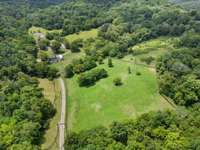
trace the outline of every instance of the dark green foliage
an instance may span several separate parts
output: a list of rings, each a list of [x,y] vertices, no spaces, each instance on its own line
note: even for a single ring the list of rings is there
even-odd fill
[[[94,83],[101,79],[104,78],[106,78],[108,75],[106,70],[104,69],[96,69],[89,71],[90,72],[83,73],[79,75],[78,82],[79,86],[90,86],[96,84]]]
[[[112,59],[110,58],[108,58],[108,67],[113,67]]]
[[[167,54],[163,56],[158,60],[157,67],[157,71],[159,74],[159,79],[160,91],[164,94],[172,98],[177,104],[181,105],[190,106],[195,103],[200,102],[200,97],[199,93],[200,93],[199,67],[200,53],[199,49],[184,49],[186,50],[177,51],[170,53],[172,54]]]
[[[86,57],[83,59],[74,59],[71,65],[72,65],[73,69],[73,72],[78,74],[86,71],[96,67],[97,65],[93,58],[91,57]]]
[[[83,42],[81,39],[76,39],[78,40],[74,40],[70,45],[70,48],[71,52],[75,53],[76,52],[80,52],[80,48],[81,49],[83,45],[82,41]]]
[[[70,44],[68,40],[66,39],[64,39],[63,43],[66,49],[70,49]]]
[[[181,38],[180,42],[180,46],[183,46],[193,48],[200,48],[200,35],[193,32],[188,32],[184,34]]]
[[[142,75],[140,74],[142,73],[137,71],[136,74],[138,76]]]
[[[128,73],[131,74],[132,72],[130,65],[128,68]]]
[[[74,73],[73,70],[73,66],[70,64],[66,66],[65,69],[65,77],[69,78],[73,77]]]
[[[0,129],[0,149],[6,149],[12,147],[23,147],[26,145],[28,149],[33,148],[38,149],[36,145],[40,143],[41,136],[41,132],[48,126],[48,119],[54,115],[55,111],[50,101],[46,100],[43,95],[41,89],[38,88],[38,80],[31,78],[21,72],[17,81],[11,81],[7,83],[3,84],[3,86],[0,90],[1,94],[0,95],[1,99],[0,104],[0,117],[1,115],[0,124],[1,124]]]
[[[50,43],[49,40],[45,39],[41,39],[38,41],[38,45],[41,51],[42,50],[47,50],[48,47]]]
[[[46,38],[49,40],[53,40],[54,38],[54,33],[50,32],[47,32],[46,34]]]
[[[114,85],[117,86],[121,86],[123,84],[121,78],[117,77],[119,78],[115,78],[113,81]]]
[[[177,112],[177,113],[169,111],[159,112],[154,112],[142,115],[134,121],[130,121],[122,123],[116,122],[112,123],[108,128],[96,128],[78,133],[72,133],[67,136],[66,142],[66,148],[73,150],[80,149],[85,149],[92,146],[92,148],[97,149],[106,150],[109,148],[113,150],[117,149],[121,150],[140,149],[179,149],[186,150],[191,148],[195,148],[199,146],[199,134],[198,125],[199,117],[195,117],[197,115],[199,116],[199,105],[196,105],[185,113],[184,110]],[[189,123],[195,121],[191,124]]]
[[[59,41],[55,40],[53,40],[51,44],[51,47],[52,49],[56,54],[60,52],[61,44]]]

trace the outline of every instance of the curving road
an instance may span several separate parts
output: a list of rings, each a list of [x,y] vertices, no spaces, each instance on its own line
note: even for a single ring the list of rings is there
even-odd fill
[[[60,121],[58,125],[59,131],[59,150],[64,150],[65,133],[65,124],[66,108],[66,91],[64,81],[62,78],[59,78],[60,83],[61,87],[61,116]]]

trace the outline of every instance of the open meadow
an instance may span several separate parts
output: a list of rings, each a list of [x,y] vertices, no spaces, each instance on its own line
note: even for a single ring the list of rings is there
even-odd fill
[[[97,126],[103,125],[107,126],[114,121],[120,121],[128,119],[132,119],[143,113],[150,111],[156,110],[171,109],[171,105],[160,96],[158,92],[158,87],[154,70],[138,65],[134,65],[133,63],[127,62],[121,60],[115,59],[113,61],[114,67],[109,69],[106,59],[103,65],[97,66],[100,68],[105,68],[108,72],[108,77],[97,82],[96,85],[89,87],[79,87],[77,81],[77,76],[67,80],[68,94],[68,130],[78,131],[91,128]],[[113,81],[117,76],[122,78],[123,85],[118,87],[114,86]],[[132,74],[128,74],[128,67],[131,67]],[[136,72],[140,72],[142,74],[140,76],[136,75]]]

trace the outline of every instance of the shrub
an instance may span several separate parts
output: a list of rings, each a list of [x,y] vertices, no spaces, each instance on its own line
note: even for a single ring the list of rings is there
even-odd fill
[[[122,85],[122,81],[121,78],[117,77],[119,78],[115,78],[113,81],[113,82],[115,86],[119,86]]]
[[[61,43],[55,40],[53,41],[52,42],[51,46],[52,50],[56,53],[60,53],[59,52],[61,46]]]
[[[48,40],[53,40],[54,38],[54,34],[49,32],[47,32],[46,37]]]
[[[108,58],[108,67],[113,67],[112,59],[110,58]]]
[[[66,66],[65,69],[65,76],[66,78],[70,78],[74,76],[73,68],[74,67],[70,64]]]
[[[66,49],[70,49],[70,44],[68,40],[66,39],[64,39],[63,44],[64,44]]]
[[[139,76],[142,74],[140,72],[136,72],[136,75]]]
[[[70,49],[71,47],[71,52],[80,52],[81,47],[83,46],[82,43],[83,41],[80,39],[78,39],[74,41],[71,43]]]
[[[149,57],[144,57],[140,59],[143,63],[144,62],[148,65],[150,65],[152,62],[153,60],[154,62],[155,58],[151,56],[147,56]]]
[[[45,39],[41,39],[38,41],[38,45],[41,51],[42,50],[47,50],[48,47],[50,43],[49,40]]]

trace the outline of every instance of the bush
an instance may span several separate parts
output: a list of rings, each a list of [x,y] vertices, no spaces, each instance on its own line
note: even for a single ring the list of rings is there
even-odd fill
[[[78,73],[77,74],[84,72],[88,70],[92,70],[91,69],[96,67],[97,65],[95,61],[90,57],[88,57],[90,56],[86,57],[83,59],[77,59],[73,60],[72,64],[74,73]]]
[[[65,69],[65,76],[66,78],[70,78],[74,76],[73,68],[74,67],[70,64],[66,66]]]
[[[53,41],[52,42],[51,46],[52,50],[56,53],[60,53],[59,52],[61,46],[61,43],[55,40]]]
[[[112,59],[110,58],[108,58],[108,67],[113,67]]]
[[[71,52],[80,52],[80,48],[81,49],[83,45],[82,42],[84,42],[80,39],[78,39],[74,41],[71,43],[70,49],[71,47]]]
[[[49,32],[47,32],[46,37],[48,40],[53,40],[54,38],[54,34]]]
[[[136,75],[139,76],[142,74],[140,72],[136,72]]]
[[[68,40],[66,39],[64,39],[63,44],[64,44],[66,49],[70,49],[70,44]]]
[[[38,41],[38,45],[41,51],[42,50],[47,50],[48,47],[50,43],[49,40],[45,39],[41,39]]]
[[[150,65],[152,62],[153,60],[154,62],[155,58],[151,56],[147,56],[149,57],[144,57],[140,59],[143,63],[144,62],[148,65]]]
[[[94,84],[95,84],[95,82],[103,78],[106,78],[108,75],[106,70],[104,69],[94,69],[96,70],[92,70],[88,72],[84,73],[83,73],[79,76],[78,81],[79,86],[90,86]]]
[[[121,78],[117,77],[119,78],[115,78],[113,81],[113,82],[115,86],[119,86],[122,85],[122,81]]]

